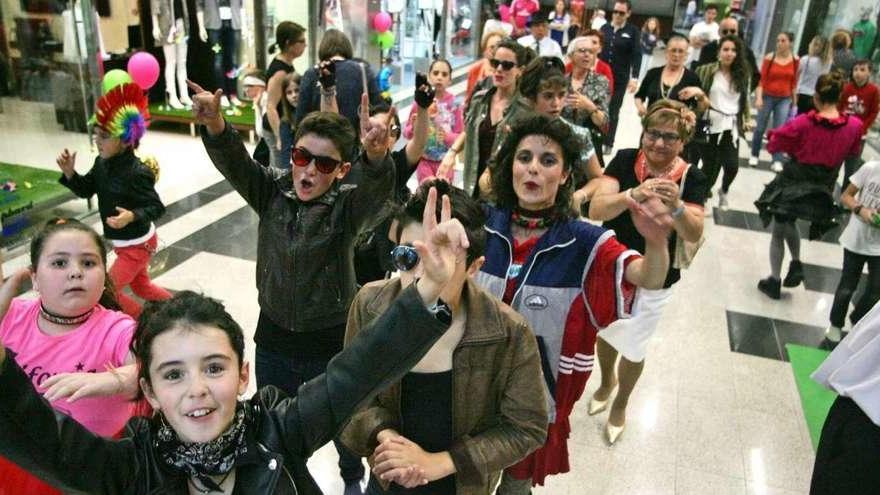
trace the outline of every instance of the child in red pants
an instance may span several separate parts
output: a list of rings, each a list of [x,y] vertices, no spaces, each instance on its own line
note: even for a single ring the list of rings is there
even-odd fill
[[[76,155],[65,149],[56,161],[63,174],[59,182],[80,197],[87,198],[96,193],[105,237],[111,241],[117,258],[110,270],[110,275],[117,292],[117,299],[125,312],[136,319],[141,313],[141,305],[121,291],[127,286],[143,300],[163,300],[172,297],[168,291],[152,283],[148,273],[148,264],[157,247],[157,237],[154,223],[166,210],[155,189],[156,173],[134,154],[149,122],[147,99],[140,87],[132,82],[114,87],[98,101],[95,119],[94,139],[99,152],[92,168],[86,175],[80,175],[74,170]]]

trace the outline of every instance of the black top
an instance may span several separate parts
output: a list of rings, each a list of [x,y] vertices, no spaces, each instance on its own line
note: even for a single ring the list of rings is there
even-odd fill
[[[360,106],[361,96],[364,90],[365,82],[371,106],[381,103],[382,99],[374,73],[369,64],[365,61],[353,59],[337,60],[335,65],[336,83],[336,98],[339,114],[347,118],[352,125],[355,132],[359,132],[359,117],[358,110]],[[321,90],[318,81],[317,72],[313,66],[307,70],[303,75],[300,87],[300,95],[296,113],[297,122],[301,121],[305,116],[311,112],[320,110]]]
[[[125,241],[143,237],[149,232],[151,223],[161,217],[166,210],[155,189],[155,177],[152,171],[144,165],[130,148],[122,153],[108,159],[97,157],[91,170],[84,177],[76,173],[69,180],[62,174],[59,182],[81,198],[88,198],[96,194],[98,198],[98,204],[104,235],[107,239]],[[115,229],[106,223],[107,218],[119,214],[115,207],[119,207],[132,211],[136,219],[121,229]]]
[[[620,192],[640,185],[635,172],[635,165],[638,149],[625,149],[619,151],[604,172],[605,176],[616,179],[619,183]],[[625,211],[618,216],[603,223],[604,227],[614,230],[618,241],[630,248],[645,253],[645,242],[634,226],[629,211]],[[707,182],[705,175],[697,167],[693,166],[687,171],[682,198],[685,203],[703,205],[705,201]],[[676,233],[673,229],[669,239],[668,250],[670,258],[670,264],[664,284],[664,289],[670,287],[680,279],[680,271],[672,266],[672,257],[675,251]]]
[[[634,24],[627,23],[621,28],[615,31],[610,21],[600,28],[604,38],[603,50],[598,57],[611,66],[616,88],[625,87],[631,79],[637,79],[640,71],[642,54],[640,43],[641,32]]]
[[[491,124],[491,103],[485,117],[478,128],[478,141],[479,157],[477,173],[477,182],[474,188],[474,197],[479,197],[479,180],[487,166],[489,160],[492,155],[497,129],[498,123]]]
[[[259,317],[254,337],[255,343],[262,348],[274,353],[301,359],[328,359],[334,356],[342,350],[346,325],[324,328],[320,331],[312,332],[293,332],[271,320],[262,310]]]
[[[273,77],[277,72],[282,71],[286,73],[290,73],[294,70],[293,66],[281,60],[277,58],[273,58],[266,72],[267,81]],[[264,114],[262,123],[264,130],[272,131],[268,118],[266,114]],[[277,111],[279,116],[283,116],[283,101],[279,101],[277,105]],[[283,94],[282,99],[285,97]]]
[[[699,77],[686,67],[679,83],[670,88],[662,83],[662,72],[665,66],[661,66],[648,70],[639,88],[634,97],[643,100],[647,106],[664,98],[664,93],[666,98],[671,100],[680,101],[678,95],[679,91],[686,87],[692,86],[701,87]]]
[[[427,452],[433,453],[447,451],[453,443],[452,407],[453,379],[452,370],[436,373],[421,373],[411,372],[405,375],[401,382],[401,434],[418,445]],[[393,484],[389,493],[400,493],[426,495],[444,495],[456,493],[454,474],[422,486],[408,490]]]

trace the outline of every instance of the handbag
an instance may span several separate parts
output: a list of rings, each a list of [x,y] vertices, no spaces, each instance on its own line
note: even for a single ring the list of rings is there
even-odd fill
[[[696,242],[687,241],[677,234],[675,244],[674,255],[672,267],[680,270],[686,269],[690,266],[699,249],[705,241],[705,237],[702,233],[700,237]],[[681,178],[681,186],[679,190],[679,199],[682,198],[688,172],[691,166],[689,164]]]

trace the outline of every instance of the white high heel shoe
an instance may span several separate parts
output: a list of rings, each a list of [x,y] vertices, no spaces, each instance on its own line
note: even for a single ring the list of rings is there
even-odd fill
[[[606,423],[606,427],[605,430],[608,442],[612,445],[615,443],[625,430],[625,424],[620,426],[615,426],[610,423]]]
[[[606,399],[602,401],[595,399],[595,395],[592,396],[588,407],[588,415],[592,416],[602,412],[606,409],[611,399],[615,392],[617,387],[615,386],[609,395]]]

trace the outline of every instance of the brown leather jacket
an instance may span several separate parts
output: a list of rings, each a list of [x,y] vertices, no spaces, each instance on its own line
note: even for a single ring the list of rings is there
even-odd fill
[[[536,340],[524,318],[468,279],[462,296],[467,308],[467,318],[463,335],[453,354],[453,426],[454,442],[449,452],[456,468],[456,494],[490,494],[503,469],[516,463],[545,442],[548,419],[548,405]],[[400,383],[396,382],[354,416],[341,435],[342,441],[357,454],[370,457],[377,445],[376,434],[386,428],[400,429]],[[350,310],[345,340],[346,346],[363,327],[382,314],[402,290],[400,278],[369,283],[356,296]]]

